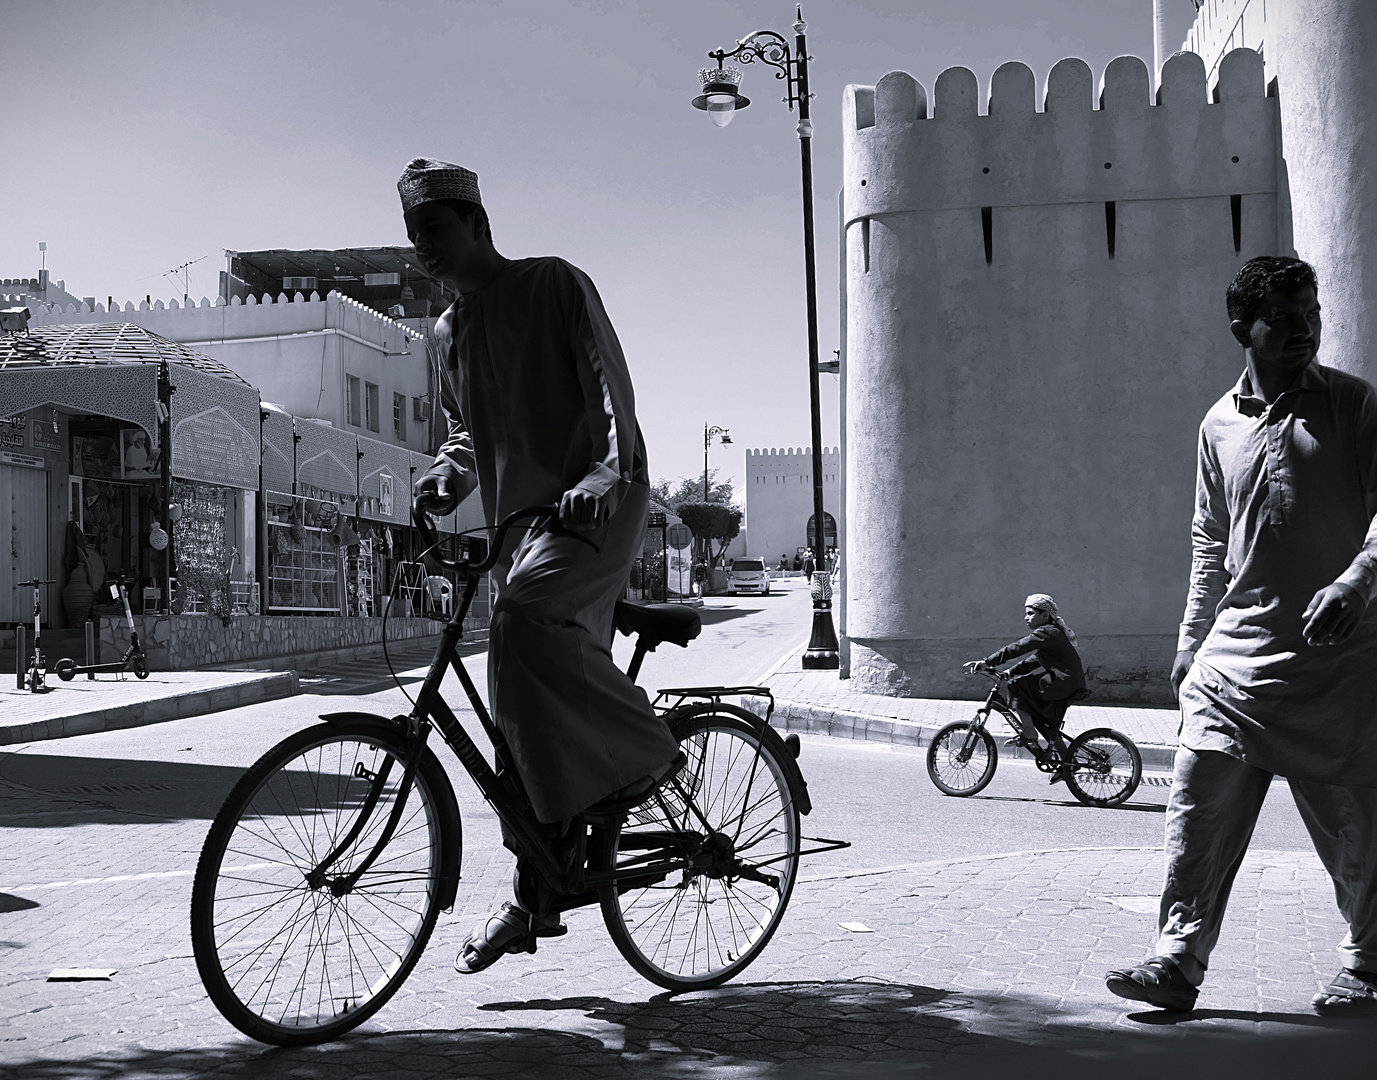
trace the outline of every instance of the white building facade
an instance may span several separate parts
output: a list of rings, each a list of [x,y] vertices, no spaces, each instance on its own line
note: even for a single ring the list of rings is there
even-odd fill
[[[748,556],[764,558],[770,568],[776,567],[782,554],[791,562],[799,549],[809,544],[809,524],[814,514],[811,448],[747,449],[746,455],[745,528]],[[828,547],[836,547],[837,523],[840,517],[841,454],[838,446],[822,450],[824,511],[830,518],[824,533]]]

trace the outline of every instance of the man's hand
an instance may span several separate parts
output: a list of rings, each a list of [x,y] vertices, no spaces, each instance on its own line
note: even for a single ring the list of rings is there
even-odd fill
[[[1305,620],[1304,637],[1307,643],[1312,646],[1336,645],[1347,639],[1357,627],[1365,612],[1367,603],[1353,587],[1337,582],[1317,591],[1302,615]]]
[[[1193,663],[1195,652],[1191,650],[1177,652],[1173,664],[1170,678],[1173,697],[1179,699],[1179,688],[1186,677]]]
[[[458,469],[448,462],[442,461],[434,464],[417,479],[413,487],[413,498],[426,510],[436,516],[443,516],[453,511],[460,503],[461,478]]]
[[[566,528],[581,531],[591,531],[603,526],[609,515],[608,507],[603,497],[581,489],[574,489],[565,493],[560,503],[559,516],[560,523]]]
[[[965,662],[962,668],[968,673],[974,673],[986,664],[984,659]]]

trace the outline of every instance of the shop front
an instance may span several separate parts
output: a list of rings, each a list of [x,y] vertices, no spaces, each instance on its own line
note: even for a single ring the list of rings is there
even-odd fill
[[[51,326],[0,336],[0,526],[13,537],[11,560],[0,559],[0,617],[7,623],[29,618],[33,601],[13,585],[31,577],[57,579],[44,598],[45,624],[78,629],[88,618],[116,610],[108,586],[126,580],[135,610],[166,610],[178,601],[168,582],[187,588],[203,562],[220,562],[252,544],[258,449],[256,391],[215,360],[127,323],[89,326]],[[206,500],[223,505],[225,516],[204,520]],[[173,524],[184,504],[191,510],[184,526]]]

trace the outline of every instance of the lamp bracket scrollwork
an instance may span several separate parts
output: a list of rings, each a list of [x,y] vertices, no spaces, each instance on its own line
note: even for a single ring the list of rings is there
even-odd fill
[[[782,35],[770,30],[758,30],[739,40],[735,48],[729,51],[721,49],[710,52],[708,57],[717,61],[719,65],[730,58],[745,64],[759,62],[776,69],[775,78],[786,81],[788,96],[783,100],[791,110],[799,100],[797,68],[800,60],[793,56],[789,43]]]

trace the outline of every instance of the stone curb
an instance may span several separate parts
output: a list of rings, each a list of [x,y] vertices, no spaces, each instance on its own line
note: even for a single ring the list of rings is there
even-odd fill
[[[834,737],[911,746],[919,748],[927,746],[940,728],[902,719],[874,716],[843,709],[830,708],[777,699],[771,725],[783,730],[822,734]],[[1138,747],[1145,770],[1170,772],[1173,766],[1176,746],[1139,743]],[[999,752],[1002,757],[1032,760],[1032,754],[1020,747],[1008,747],[1000,745]],[[749,708],[764,710],[766,703],[763,699],[747,699]]]
[[[41,741],[142,726],[193,717],[292,696],[299,692],[298,674],[292,670],[274,674],[248,678],[241,682],[199,690],[29,723],[0,726],[0,745]]]

